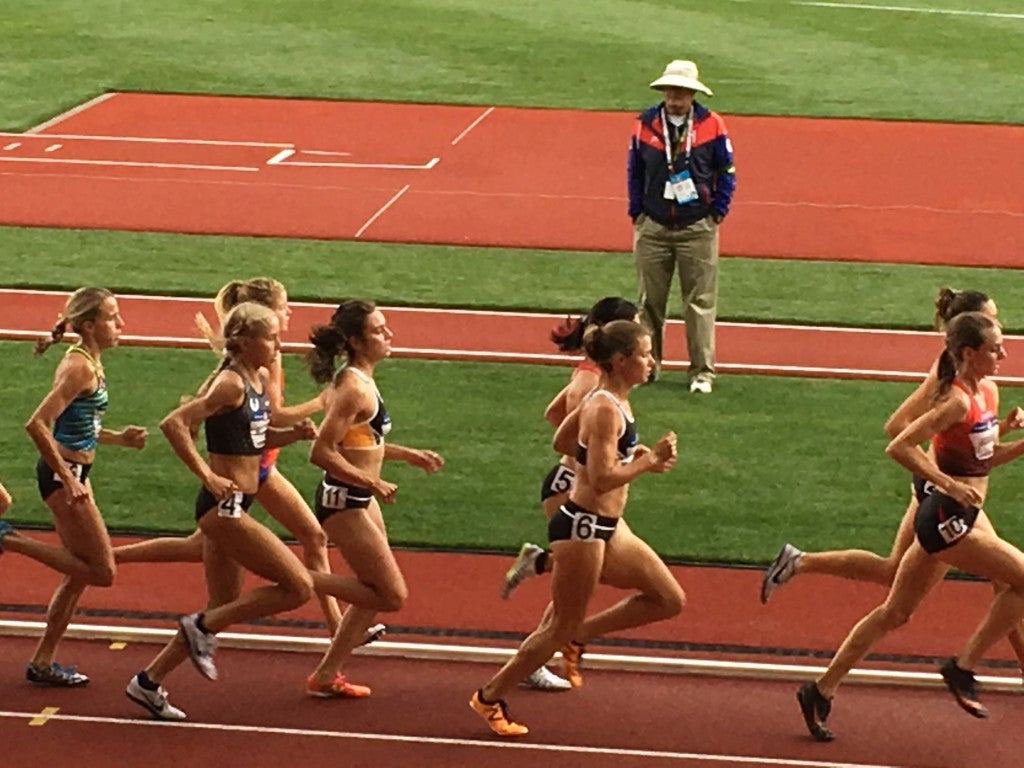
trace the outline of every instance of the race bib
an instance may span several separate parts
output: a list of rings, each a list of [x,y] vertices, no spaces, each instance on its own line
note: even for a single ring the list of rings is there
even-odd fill
[[[970,438],[976,459],[983,461],[991,458],[994,453],[994,448],[998,440],[998,423],[993,417],[991,425],[986,425],[983,429],[978,429],[979,425],[975,427],[976,431],[970,432]]]
[[[218,516],[225,518],[240,518],[243,511],[243,493],[239,491],[229,492],[229,494],[219,501],[218,506]]]

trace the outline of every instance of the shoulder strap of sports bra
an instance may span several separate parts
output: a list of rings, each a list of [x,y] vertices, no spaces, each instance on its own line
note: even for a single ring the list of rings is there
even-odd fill
[[[625,432],[628,424],[632,421],[631,419],[615,395],[605,389],[598,387],[593,390],[588,394],[587,398],[598,395],[603,395],[612,401],[618,409],[623,420],[621,431]]]
[[[339,371],[339,375],[345,371],[348,370],[355,374],[363,381],[371,386],[378,399],[382,399],[382,398],[374,380],[371,377],[361,370],[353,366],[345,366]]]
[[[104,377],[103,368],[99,361],[93,356],[89,350],[79,344],[75,344],[68,347],[65,353],[65,357],[68,357],[75,353],[80,354],[85,357],[96,376],[102,380]]]

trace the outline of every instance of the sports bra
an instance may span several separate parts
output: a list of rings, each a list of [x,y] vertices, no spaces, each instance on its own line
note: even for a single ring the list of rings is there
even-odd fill
[[[82,354],[89,361],[97,378],[97,386],[92,392],[79,396],[72,400],[56,419],[53,426],[53,436],[56,442],[71,451],[86,451],[95,449],[102,426],[102,416],[108,406],[109,398],[102,369],[94,357],[84,348],[75,344],[66,351],[65,357],[75,353]]]
[[[999,421],[996,412],[996,388],[993,382],[986,380],[980,382],[978,395],[974,396],[958,379],[954,379],[952,385],[968,394],[971,404],[968,412],[963,419],[932,438],[936,463],[943,472],[957,476],[983,477],[989,474],[995,446],[999,436]]]
[[[260,381],[262,391],[257,391],[243,375],[244,395],[241,404],[232,410],[212,415],[205,419],[205,433],[208,452],[223,455],[260,455],[265,447],[267,430],[270,422],[270,403],[265,379],[261,376]],[[233,366],[229,366],[224,370],[236,370]]]
[[[383,444],[384,438],[391,430],[392,422],[379,391],[373,379],[357,368],[347,365],[339,374],[346,370],[350,370],[372,387],[376,398],[376,409],[369,419],[351,426],[342,438],[340,447],[351,449],[373,449]]]
[[[638,432],[635,421],[626,411],[616,397],[605,389],[594,389],[586,399],[598,395],[603,395],[611,399],[619,410],[623,420],[623,424],[616,444],[617,456],[620,462],[624,463],[629,461],[639,442]],[[578,441],[575,453],[575,458],[578,464],[582,466],[586,465],[587,455],[587,447]]]

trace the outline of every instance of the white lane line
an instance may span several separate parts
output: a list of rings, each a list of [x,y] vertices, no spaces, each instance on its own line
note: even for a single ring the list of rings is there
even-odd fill
[[[369,226],[389,208],[412,186],[408,184],[404,186],[372,216],[365,222],[355,234],[353,238],[358,239],[364,233]]]
[[[144,143],[176,144],[221,146],[294,148],[294,144],[290,143],[194,139],[159,137],[146,137],[110,135],[68,134],[47,133],[39,137],[50,139],[69,139],[89,141],[135,142]],[[0,132],[0,136],[21,137],[26,134],[10,132]]]
[[[776,365],[758,362],[718,362],[719,369],[740,375],[773,375],[816,378],[859,379],[920,382],[922,376],[921,371],[908,371],[788,365]],[[475,350],[421,347],[392,347],[392,354],[397,358],[406,358],[548,365],[565,366],[577,361],[581,358],[557,354],[507,352],[495,350]],[[151,336],[124,334],[119,339],[125,346],[143,346],[206,349],[209,342],[197,337]],[[35,340],[47,334],[43,329],[33,331],[0,328],[0,340]],[[286,353],[304,353],[313,347],[308,342],[283,342],[282,347]],[[662,363],[662,369],[668,371],[682,371],[688,369],[689,361],[665,359]],[[997,376],[991,378],[1001,385],[1016,386],[1024,384],[1024,377]],[[66,339],[72,340],[78,337],[70,332]]]
[[[116,92],[107,92],[99,95],[83,103],[78,105],[67,111],[57,115],[42,123],[26,130],[24,134],[34,134],[42,132],[101,103],[111,99],[118,95]]]
[[[0,162],[69,164],[76,165],[107,166],[199,170],[233,171],[244,172],[255,172],[260,171],[258,167],[163,163],[74,159],[44,158],[0,157]]]
[[[934,340],[941,340],[941,334],[935,331],[841,326],[825,326],[776,323],[731,322],[718,322],[717,327],[840,333],[852,334],[908,336]],[[481,315],[499,317],[537,319],[556,322],[565,320],[565,313],[556,313],[448,308],[382,306],[381,311],[389,313],[416,313],[477,316]],[[117,293],[118,298],[145,301],[194,303],[204,306],[214,298],[147,294]],[[71,292],[61,290],[0,287],[0,296],[9,295],[52,296],[66,299]],[[289,301],[290,306],[334,311],[336,303]],[[1003,338],[1009,341],[1024,341],[1024,335],[1005,334]],[[669,318],[666,322],[669,326],[684,326],[684,321]]]
[[[12,150],[17,148],[21,146],[22,142],[11,142],[3,147],[4,150]]]
[[[351,156],[352,153],[348,152],[334,151],[306,150],[300,150],[300,154],[305,154],[325,156]]]
[[[286,736],[313,737],[355,741],[460,747],[490,750],[501,749],[535,752],[609,756],[712,763],[731,765],[752,765],[783,766],[795,768],[900,768],[900,766],[766,757],[681,752],[624,748],[534,743],[397,734],[335,731],[331,730],[231,724],[146,720],[135,718],[124,718],[59,714],[50,714],[50,721],[149,728],[171,728],[197,731]],[[31,720],[38,713],[9,711],[0,711],[0,718],[19,720]]]
[[[450,145],[455,146],[481,122],[494,111],[495,107],[492,106],[488,108],[479,116],[457,136],[451,141]]]
[[[267,161],[267,165],[274,165],[280,163],[289,157],[295,154],[295,149],[283,149],[280,151]]]
[[[330,162],[298,161],[287,162],[287,166],[327,168],[353,168],[399,170],[429,170],[437,165],[440,159],[435,157],[425,163],[421,164],[375,163],[343,162],[334,163]]]
[[[992,12],[969,10],[943,9],[900,6],[887,6],[855,3],[827,2],[808,0],[795,0],[791,5],[842,9],[871,10],[889,12],[913,13],[994,18],[1017,19],[1024,19],[1024,13]]]
[[[53,152],[61,148],[64,145],[57,143],[59,144],[53,144],[46,147],[44,151],[48,153]]]

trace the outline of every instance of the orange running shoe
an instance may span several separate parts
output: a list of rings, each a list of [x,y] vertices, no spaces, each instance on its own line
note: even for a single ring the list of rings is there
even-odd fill
[[[350,683],[342,672],[338,672],[334,679],[327,683],[323,683],[317,680],[315,674],[309,676],[306,683],[306,694],[312,696],[326,698],[362,698],[369,697],[372,691],[368,686]]]
[[[479,689],[472,696],[469,703],[472,709],[482,717],[493,732],[501,736],[518,736],[527,734],[529,730],[526,726],[515,722],[509,716],[507,704],[503,699],[493,703],[488,703],[483,700]]]
[[[563,677],[568,680],[573,688],[581,687],[584,681],[580,669],[585,646],[574,641],[572,641],[561,648]]]

